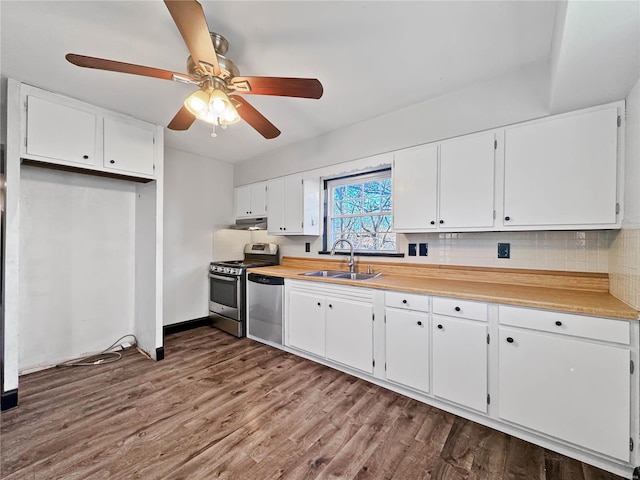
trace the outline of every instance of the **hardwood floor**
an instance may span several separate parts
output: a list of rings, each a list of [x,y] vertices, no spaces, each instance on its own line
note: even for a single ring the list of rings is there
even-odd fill
[[[604,480],[621,478],[439,410],[364,381],[248,339],[238,339],[208,327],[203,327],[169,336],[165,340],[165,361],[152,362],[135,351],[126,351],[122,360],[108,365],[92,367],[56,368],[24,376],[20,380],[20,407],[0,414],[0,477],[4,479],[124,479],[240,479],[244,480],[333,478],[342,479],[485,479]]]

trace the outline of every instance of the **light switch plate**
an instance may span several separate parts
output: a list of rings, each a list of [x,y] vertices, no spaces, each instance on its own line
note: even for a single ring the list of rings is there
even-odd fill
[[[416,251],[417,253],[416,246],[417,246],[416,243],[409,243],[408,246],[408,256],[416,256]]]
[[[428,243],[420,243],[418,244],[419,248],[419,256],[428,256]]]
[[[506,258],[506,259],[510,258],[510,243],[498,243],[498,258]]]

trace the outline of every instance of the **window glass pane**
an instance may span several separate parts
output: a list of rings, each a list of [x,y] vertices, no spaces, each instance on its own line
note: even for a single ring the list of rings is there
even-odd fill
[[[331,200],[330,204],[331,210],[327,212],[328,228],[325,233],[327,241],[331,246],[338,239],[343,238],[353,242],[354,249],[373,251],[379,250],[390,251],[396,251],[395,234],[391,233],[392,216],[391,185],[390,170],[369,174],[363,174],[360,178],[357,176],[329,181],[328,186]],[[336,248],[340,250],[348,250],[348,244],[339,244]]]

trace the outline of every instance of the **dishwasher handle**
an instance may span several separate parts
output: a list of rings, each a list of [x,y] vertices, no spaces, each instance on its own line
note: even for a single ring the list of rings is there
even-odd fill
[[[261,274],[253,273],[248,273],[248,281],[250,282],[257,283],[265,285],[284,285],[284,278],[280,277],[269,276]]]

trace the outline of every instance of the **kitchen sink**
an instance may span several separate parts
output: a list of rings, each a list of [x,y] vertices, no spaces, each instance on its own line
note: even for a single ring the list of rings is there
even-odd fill
[[[334,278],[352,280],[359,280],[361,281],[373,279],[381,276],[381,273],[355,273],[345,272],[340,275],[336,275]]]
[[[317,277],[321,277],[338,279],[353,280],[357,280],[361,281],[368,280],[379,277],[382,273],[354,273],[342,271],[328,270],[322,270],[318,271],[313,271],[300,274],[304,276]]]
[[[340,275],[345,274],[349,274],[349,272],[332,270],[322,270],[318,271],[314,271],[303,273],[301,275],[313,277],[321,277],[334,278]]]

